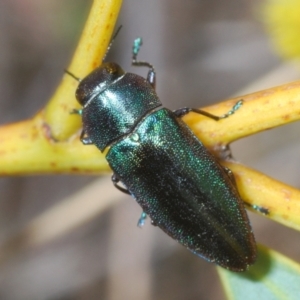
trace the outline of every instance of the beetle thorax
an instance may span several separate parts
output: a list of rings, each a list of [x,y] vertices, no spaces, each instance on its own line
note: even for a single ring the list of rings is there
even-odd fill
[[[119,72],[119,76],[114,78],[103,84],[95,90],[90,92],[90,98],[85,100],[85,105],[83,109],[83,126],[86,133],[92,140],[95,139],[94,143],[99,147],[101,151],[110,144],[125,135],[130,133],[141,119],[151,111],[161,105],[161,103],[152,86],[148,83],[146,79],[136,74],[128,73],[121,75]],[[83,86],[86,87],[86,83],[82,82]],[[92,73],[89,76],[97,76]]]

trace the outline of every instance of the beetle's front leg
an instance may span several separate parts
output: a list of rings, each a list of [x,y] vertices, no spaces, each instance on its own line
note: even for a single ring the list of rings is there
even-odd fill
[[[239,100],[228,112],[220,116],[217,116],[202,110],[194,108],[190,108],[186,107],[176,110],[174,112],[177,117],[181,117],[189,113],[190,112],[194,112],[203,115],[212,119],[216,121],[218,121],[220,120],[228,117],[235,113],[242,105],[243,104],[243,100]]]
[[[149,70],[147,76],[147,80],[153,88],[154,90],[156,87],[156,73],[154,69],[155,68],[153,68]]]
[[[142,39],[140,38],[138,38],[134,40],[132,50],[132,65],[135,66],[141,66],[148,67],[149,69],[147,76],[147,80],[153,88],[154,90],[156,86],[156,73],[153,66],[149,63],[145,61],[137,61],[137,56],[140,50],[140,48],[142,45]]]

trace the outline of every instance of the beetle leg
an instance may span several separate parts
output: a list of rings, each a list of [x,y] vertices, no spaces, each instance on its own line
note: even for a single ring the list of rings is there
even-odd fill
[[[228,176],[229,178],[232,182],[237,189],[237,186],[235,178],[233,173],[229,168],[225,167],[223,167],[223,168]]]
[[[85,132],[83,129],[80,136],[80,141],[85,145],[90,145],[94,144],[93,142],[89,137],[85,136]]]
[[[154,226],[158,226],[156,222],[152,220],[151,219],[151,224]]]
[[[153,67],[151,67],[153,68],[148,71],[147,80],[149,82],[153,89],[157,88],[156,87],[156,73]]]
[[[142,212],[137,224],[138,227],[143,227],[145,223],[146,217],[147,219],[147,214],[144,212]]]
[[[177,117],[181,117],[189,113],[190,112],[194,112],[203,115],[212,119],[216,121],[226,118],[230,116],[235,113],[235,111],[239,109],[241,106],[243,102],[243,100],[239,100],[228,112],[220,116],[217,116],[202,110],[194,108],[190,108],[186,107],[176,110],[174,112]]]
[[[148,67],[149,69],[147,77],[147,80],[153,88],[154,90],[156,86],[156,74],[153,65],[145,61],[137,61],[137,56],[140,50],[140,48],[142,45],[142,39],[140,38],[138,38],[134,40],[132,50],[132,65],[135,66],[141,66]]]
[[[80,136],[80,141],[85,145],[90,145],[94,144],[90,138],[86,136],[85,137],[85,132],[83,129]],[[74,114],[82,115],[82,109],[74,109],[69,113]]]
[[[244,202],[245,205],[252,208],[253,209],[259,212],[264,215],[268,215],[269,213],[269,209],[261,206],[256,205],[252,205],[246,202]],[[233,173],[229,168],[225,167],[223,167],[228,176],[236,188],[237,188],[237,186],[235,178]]]
[[[249,206],[253,209],[259,212],[264,215],[269,215],[270,213],[269,209],[261,206],[255,205],[250,205],[247,203],[245,204]]]
[[[120,181],[120,180],[116,174],[114,173],[111,178],[112,181],[114,186],[120,191],[126,194],[127,194],[131,195],[130,194],[129,190],[125,188],[118,185],[118,184]]]
[[[70,114],[75,114],[82,115],[82,109],[74,109],[70,111]]]

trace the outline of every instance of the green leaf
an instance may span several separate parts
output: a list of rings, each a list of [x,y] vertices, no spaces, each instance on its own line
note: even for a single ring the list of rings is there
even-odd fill
[[[254,265],[250,267],[248,271],[241,273],[235,273],[218,267],[218,271],[228,299],[259,300],[261,299],[266,300],[281,300],[285,299],[288,300],[299,299],[300,295],[300,265],[288,258],[274,251],[260,245],[258,248],[258,260]]]

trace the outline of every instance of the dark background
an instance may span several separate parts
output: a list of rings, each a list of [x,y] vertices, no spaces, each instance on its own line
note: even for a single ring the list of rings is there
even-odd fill
[[[14,232],[22,229],[29,221],[73,195],[77,195],[83,187],[96,180],[100,182],[92,187],[96,197],[102,202],[107,196],[125,199],[79,227],[46,245],[18,251],[17,244],[10,257],[0,261],[0,299],[14,300],[101,299],[173,299],[225,299],[214,266],[197,258],[147,222],[142,231],[135,226],[141,210],[134,200],[114,190],[108,177],[54,175],[7,178],[0,178],[0,240],[4,246],[7,238]],[[283,63],[273,51],[259,16],[262,1],[230,0],[192,1],[168,0],[125,0],[119,21],[123,28],[114,45],[108,59],[118,62],[126,70],[146,75],[146,70],[134,69],[130,66],[131,46],[134,37],[143,36],[144,44],[139,57],[154,64],[157,72],[157,91],[163,103],[173,109],[185,106],[199,107],[223,100],[235,94],[239,95],[298,79],[299,71],[290,63]],[[46,0],[42,1],[26,0],[1,0],[0,5],[0,124],[18,121],[30,117],[43,107],[53,92],[70,60],[92,1],[82,0]],[[243,162],[270,175],[299,188],[299,144],[297,140],[300,126],[296,123],[245,139],[232,145],[234,156]],[[300,257],[299,234],[273,222],[251,214],[252,221],[257,240],[299,261]]]

